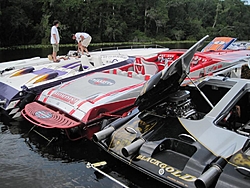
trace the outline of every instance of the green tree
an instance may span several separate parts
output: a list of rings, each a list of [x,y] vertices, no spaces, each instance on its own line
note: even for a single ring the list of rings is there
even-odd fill
[[[249,40],[249,28],[250,6],[247,6],[240,0],[142,0],[60,0],[1,0],[0,9],[0,46],[11,46],[23,44],[49,44],[51,25],[56,18],[61,23],[59,29],[61,39],[61,43],[72,43],[71,34],[77,32],[81,31],[90,33],[93,38],[93,42],[138,41],[171,40],[197,40],[209,33],[211,37],[222,36],[227,36],[236,37],[241,40]]]

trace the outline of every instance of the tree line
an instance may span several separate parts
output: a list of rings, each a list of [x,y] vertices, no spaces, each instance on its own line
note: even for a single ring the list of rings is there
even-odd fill
[[[238,40],[249,40],[250,22],[250,6],[244,5],[244,2],[240,0],[0,0],[0,47],[21,45],[44,44],[49,44],[50,40],[50,30],[54,20],[60,20],[60,25],[59,30],[61,38],[61,43],[67,44],[72,43],[71,34],[77,32],[87,32],[93,37],[92,42],[96,43],[105,42],[134,42],[157,41],[165,41],[198,40],[208,34],[212,38],[218,36],[229,36],[238,38]]]

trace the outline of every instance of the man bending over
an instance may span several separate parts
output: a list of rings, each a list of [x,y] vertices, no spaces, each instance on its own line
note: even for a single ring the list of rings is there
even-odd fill
[[[77,41],[78,45],[78,51],[79,49],[81,53],[84,54],[84,50],[86,52],[88,57],[90,57],[87,47],[88,47],[92,39],[92,38],[88,33],[82,32],[78,32],[74,34],[72,34],[72,39]]]

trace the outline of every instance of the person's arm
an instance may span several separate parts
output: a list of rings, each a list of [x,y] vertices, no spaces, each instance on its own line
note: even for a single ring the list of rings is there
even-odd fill
[[[80,35],[81,41],[83,41],[85,39],[83,35]]]
[[[56,34],[53,34],[53,36],[56,42],[56,44],[58,44],[57,37],[56,39]]]

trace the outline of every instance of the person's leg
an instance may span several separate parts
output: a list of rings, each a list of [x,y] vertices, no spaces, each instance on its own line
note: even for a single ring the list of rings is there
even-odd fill
[[[56,62],[61,61],[57,59],[57,53],[59,50],[59,44],[53,44],[52,47],[53,45],[53,50],[52,57],[54,62]]]
[[[57,44],[52,44],[53,51],[52,52],[52,57],[53,61],[56,61],[57,50],[56,52],[57,49],[55,48],[57,48],[56,45]]]
[[[78,43],[78,49],[80,50],[81,54],[84,54],[84,46],[83,48],[82,43]]]
[[[87,47],[83,46],[84,51],[88,54],[89,54]]]
[[[86,55],[89,55],[89,52],[87,48],[90,43],[92,39],[92,38],[90,35],[89,37],[85,39],[82,41],[82,46],[84,47],[84,51],[88,54]]]

